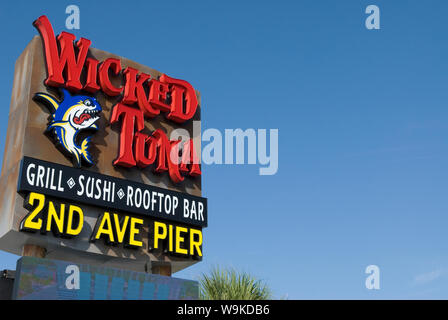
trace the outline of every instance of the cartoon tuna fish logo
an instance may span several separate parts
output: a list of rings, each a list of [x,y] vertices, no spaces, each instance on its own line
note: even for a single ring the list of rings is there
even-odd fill
[[[76,95],[72,96],[67,90],[62,89],[63,97],[61,102],[46,93],[36,93],[34,99],[43,103],[47,106],[52,115],[51,120],[48,125],[47,131],[53,131],[62,148],[72,156],[76,167],[81,167],[81,162],[83,158],[88,164],[93,164],[92,157],[88,150],[91,138],[89,135],[81,141],[80,146],[77,142],[77,136],[80,131],[88,129],[93,130],[99,129],[95,123],[100,118],[101,107],[95,98],[81,95]]]

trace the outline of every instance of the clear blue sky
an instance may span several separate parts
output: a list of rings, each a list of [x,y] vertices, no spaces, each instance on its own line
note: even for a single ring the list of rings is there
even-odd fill
[[[0,21],[2,45],[0,52],[0,97],[4,116],[0,118],[0,150],[4,149],[15,59],[37,32],[30,23],[41,14],[47,14],[57,33],[65,29],[65,7],[76,3],[81,9],[81,29],[73,33],[93,40],[92,46],[126,57],[192,83],[202,94],[203,128],[279,128],[279,172],[273,176],[259,176],[257,165],[203,166],[203,193],[209,200],[209,225],[204,234],[204,261],[174,276],[195,279],[201,273],[218,264],[247,271],[268,282],[277,297],[300,299],[448,298],[448,48],[446,15],[448,2],[444,1],[220,1],[38,1],[34,2],[8,1],[0,5]],[[381,268],[381,290],[371,292],[365,288],[365,268],[372,263]],[[381,9],[381,29],[369,31],[364,27],[365,7],[374,3]],[[0,268],[15,268],[16,256],[0,252]]]

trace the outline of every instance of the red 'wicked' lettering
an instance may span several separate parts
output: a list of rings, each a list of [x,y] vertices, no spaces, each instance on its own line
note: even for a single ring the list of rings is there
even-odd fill
[[[83,88],[85,90],[91,93],[93,93],[97,92],[100,88],[98,84],[97,83],[97,69],[99,62],[98,60],[91,58],[87,58],[86,62],[87,68],[87,76],[86,83]]]
[[[101,63],[98,70],[99,61],[86,57],[91,43],[89,39],[81,38],[76,43],[76,55],[74,45],[75,35],[63,31],[56,39],[52,26],[46,16],[41,16],[32,24],[37,28],[43,39],[48,76],[44,84],[51,86],[63,86],[74,91],[85,90],[93,94],[101,88],[103,92],[110,96],[118,96],[125,91],[122,103],[130,105],[136,103],[148,118],[152,118],[158,115],[160,111],[168,112],[167,118],[178,123],[182,123],[192,118],[197,110],[198,102],[194,88],[186,81],[169,77],[163,73],[159,80],[151,79],[150,75],[143,73],[138,74],[138,70],[129,67],[124,70],[126,82],[124,87],[118,87],[112,84],[109,77],[110,72],[117,75],[121,72],[121,60],[114,58],[109,58]],[[84,66],[87,70],[86,84],[82,85],[80,78]],[[99,87],[97,81],[97,76],[99,81]],[[144,85],[148,87],[146,91]]]
[[[73,44],[75,37],[74,35],[63,31],[58,37],[58,40],[60,48],[60,54],[51,24],[46,16],[40,16],[33,24],[40,33],[44,43],[45,56],[47,64],[48,77],[45,81],[45,84],[51,86],[60,86],[65,85],[68,89],[77,90],[81,90],[83,87],[80,81],[80,75],[86,59],[87,54],[91,41],[82,37],[76,44],[78,51],[77,57],[75,59],[75,52]],[[67,81],[65,82],[63,75],[64,70],[66,71]]]
[[[160,81],[169,84],[171,95],[172,102],[170,112],[167,116],[167,118],[178,123],[182,123],[192,118],[196,111],[198,104],[197,98],[193,87],[186,81],[172,78],[164,74],[160,77]],[[184,100],[185,102],[185,113],[184,110]]]
[[[119,59],[111,58],[107,58],[101,65],[99,69],[99,79],[102,90],[109,96],[116,96],[120,94],[123,90],[123,88],[118,88],[114,86],[111,82],[109,78],[109,70],[111,69],[114,74],[118,75],[121,70],[121,62]]]
[[[136,103],[148,118],[152,118],[158,115],[160,111],[168,112],[167,118],[178,123],[182,123],[192,118],[197,110],[198,102],[194,88],[186,81],[169,77],[163,73],[159,80],[150,79],[150,75],[143,73],[138,74],[138,70],[129,67],[124,70],[126,81],[124,88],[115,86],[111,82],[109,76],[110,71],[117,76],[121,70],[121,60],[113,58],[109,58],[102,62],[98,68],[99,61],[86,57],[91,43],[89,39],[81,38],[76,43],[76,55],[74,45],[75,35],[63,31],[56,39],[52,26],[46,16],[41,16],[32,24],[37,28],[43,39],[48,76],[44,84],[51,86],[63,86],[74,91],[85,90],[94,94],[101,86],[102,91],[110,96],[118,96],[125,91],[122,103],[130,105]],[[86,84],[82,85],[80,79],[84,66],[87,70]],[[144,84],[148,87],[148,94],[146,94]],[[172,100],[168,103],[168,94]],[[99,81],[99,87],[97,81],[97,76]]]
[[[153,79],[152,78],[149,82],[150,87],[149,98],[149,102],[154,108],[158,108],[162,111],[167,112],[171,109],[170,105],[166,104],[167,96],[168,91],[169,93],[169,86],[167,83],[163,83],[157,80]]]
[[[147,117],[152,118],[156,116],[160,113],[160,110],[152,108],[152,106],[150,105],[143,86],[146,81],[151,78],[149,74],[142,73],[138,76],[138,80],[136,80],[138,70],[128,67],[124,72],[126,79],[125,93],[122,102],[131,105],[137,102],[140,109]]]

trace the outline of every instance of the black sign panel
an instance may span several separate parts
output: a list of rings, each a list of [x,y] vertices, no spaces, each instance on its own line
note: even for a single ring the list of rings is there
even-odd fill
[[[18,183],[18,192],[35,192],[82,203],[103,207],[112,210],[122,211],[204,227],[207,227],[207,199],[132,181],[117,178],[97,173],[40,160],[29,157],[23,157],[21,164]]]

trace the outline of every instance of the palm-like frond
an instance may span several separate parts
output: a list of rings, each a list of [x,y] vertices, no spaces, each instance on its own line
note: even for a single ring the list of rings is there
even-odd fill
[[[203,274],[200,280],[200,297],[204,300],[266,300],[271,298],[271,292],[268,286],[260,280],[255,279],[254,277],[244,272],[240,273],[233,269],[221,269],[217,267],[211,271],[210,275]]]

